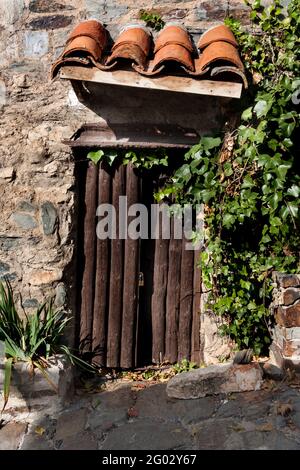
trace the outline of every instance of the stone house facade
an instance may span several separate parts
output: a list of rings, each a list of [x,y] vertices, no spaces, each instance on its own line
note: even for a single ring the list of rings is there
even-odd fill
[[[50,0],[0,0],[0,178],[0,279],[7,277],[21,297],[17,300],[27,310],[33,309],[46,298],[54,295],[56,306],[64,306],[75,316],[74,305],[76,258],[76,228],[79,215],[77,208],[77,189],[72,151],[60,142],[69,137],[85,122],[94,122],[101,119],[79,103],[69,83],[57,80],[51,83],[49,76],[50,66],[63,50],[69,31],[80,21],[91,18],[96,18],[103,22],[114,39],[122,25],[138,20],[141,9],[154,10],[160,13],[165,21],[180,21],[194,34],[199,34],[229,14],[248,24],[248,11],[243,1],[237,0],[210,1],[200,0],[189,1],[151,0],[146,3],[139,0]]]

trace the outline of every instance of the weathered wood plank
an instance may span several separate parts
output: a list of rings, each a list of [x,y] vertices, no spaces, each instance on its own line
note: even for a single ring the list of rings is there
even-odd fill
[[[93,350],[96,355],[94,361],[100,365],[105,365],[106,357],[106,339],[107,327],[108,305],[109,275],[110,243],[109,239],[102,240],[97,238],[96,251],[96,265],[95,288],[95,295],[93,321]],[[111,176],[104,165],[101,163],[99,169],[98,205],[103,204],[110,203],[111,197]]]
[[[98,174],[98,168],[90,161],[87,171],[85,189],[85,205],[84,228],[84,259],[83,261],[84,265],[81,295],[81,308],[80,331],[80,341],[82,346],[82,350],[86,352],[91,350],[92,336],[93,313],[94,293],[95,259],[96,237],[96,216],[97,196]]]
[[[121,357],[120,366],[123,368],[130,368],[135,366],[135,354],[136,330],[137,312],[138,290],[139,260],[139,239],[135,240],[128,237],[125,243],[124,268],[123,307],[121,345]],[[126,170],[126,191],[128,208],[134,204],[139,202],[139,178],[134,169],[133,165],[129,164]],[[128,225],[130,222],[130,218],[128,218]]]
[[[179,328],[178,333],[178,360],[187,359],[189,360],[191,356],[191,339],[193,299],[194,257],[194,251],[186,249],[187,240],[183,237],[182,243],[181,266],[181,275],[180,298]]]
[[[118,70],[114,71],[102,71],[96,68],[89,68],[78,66],[64,66],[60,72],[60,78],[70,80],[89,81],[101,84],[115,85],[125,87],[143,88],[150,89],[183,93],[205,95],[226,97],[235,98],[240,98],[243,86],[241,83],[225,82],[192,78],[180,76],[164,76],[149,78],[141,75],[133,71]]]
[[[124,240],[120,239],[117,232],[117,237],[111,241],[111,256],[110,279],[109,306],[108,332],[107,335],[107,367],[120,367],[121,336],[122,322],[122,307],[123,285],[124,244]],[[119,196],[124,195],[125,193],[125,167],[121,164],[115,171],[113,176],[112,193],[112,204],[116,211],[117,228],[118,227],[120,214],[119,207]]]
[[[201,356],[200,330],[201,322],[201,312],[200,308],[201,296],[201,271],[198,265],[200,260],[200,251],[196,250],[194,254],[194,270],[193,293],[194,293],[193,300],[193,317],[192,322],[191,345],[191,360],[199,365],[202,359]]]
[[[155,363],[160,363],[164,360],[165,346],[165,326],[166,304],[166,299],[168,276],[168,260],[169,256],[168,254],[169,240],[157,239],[155,245],[154,277],[153,284],[152,305],[151,303],[152,311],[152,361]]]
[[[172,363],[178,362],[178,333],[179,319],[180,297],[181,262],[181,250],[182,240],[174,239],[174,219],[172,216],[171,223],[171,237],[169,247],[169,259],[168,280],[167,287],[166,310],[165,354],[165,361]]]

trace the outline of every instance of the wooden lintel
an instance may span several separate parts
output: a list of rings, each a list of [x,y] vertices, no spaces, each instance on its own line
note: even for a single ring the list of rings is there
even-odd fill
[[[78,66],[64,66],[60,72],[60,78],[65,79],[92,82],[102,84],[126,87],[140,88],[181,93],[185,93],[197,95],[217,96],[240,99],[242,91],[242,83],[206,80],[180,76],[164,76],[149,78],[141,75],[136,72],[124,70],[108,71],[101,71],[95,67],[89,68]]]

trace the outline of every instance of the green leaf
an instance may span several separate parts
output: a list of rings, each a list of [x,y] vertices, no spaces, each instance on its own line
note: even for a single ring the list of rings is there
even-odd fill
[[[219,137],[215,138],[211,137],[202,137],[200,142],[204,150],[207,151],[220,146],[221,144],[221,140]]]
[[[300,189],[299,186],[295,185],[292,185],[289,189],[288,187],[287,194],[296,198],[298,198],[300,193]]]
[[[4,404],[2,410],[2,414],[5,409],[9,398],[10,390],[12,367],[13,360],[12,358],[8,358],[5,362],[4,367],[4,383],[3,388]]]
[[[257,116],[257,118],[260,118],[264,116],[268,113],[270,106],[267,101],[263,100],[261,100],[257,102],[253,109]]]
[[[88,153],[87,158],[91,160],[94,164],[96,164],[103,158],[104,154],[105,153],[101,150],[97,150],[99,151],[92,151]]]
[[[244,121],[249,121],[252,117],[252,106],[248,108],[243,111],[241,118]]]

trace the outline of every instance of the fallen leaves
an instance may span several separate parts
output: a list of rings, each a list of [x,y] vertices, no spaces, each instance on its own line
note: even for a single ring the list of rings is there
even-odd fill
[[[286,417],[293,411],[293,406],[289,403],[278,403],[276,406],[276,411],[277,415],[280,415]]]
[[[128,418],[135,418],[139,416],[139,411],[134,407],[132,407],[128,409],[127,414]]]
[[[42,427],[38,426],[35,429],[35,433],[40,436],[43,436],[46,430]]]

